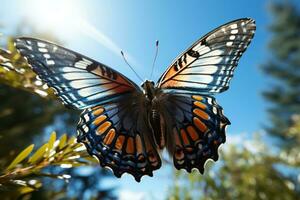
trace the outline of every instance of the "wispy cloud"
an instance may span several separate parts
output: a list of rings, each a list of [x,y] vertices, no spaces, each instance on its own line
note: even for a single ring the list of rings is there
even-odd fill
[[[108,49],[114,53],[118,56],[120,56],[122,48],[115,43],[109,36],[105,34],[94,26],[85,20],[83,19],[79,19],[78,21],[79,23],[77,24],[80,31],[81,31],[88,36]],[[128,53],[126,53],[126,57],[130,62],[136,66],[139,66],[137,61]]]

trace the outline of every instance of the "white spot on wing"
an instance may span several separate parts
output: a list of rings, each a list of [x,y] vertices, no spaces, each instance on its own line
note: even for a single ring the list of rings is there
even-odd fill
[[[205,54],[205,57],[215,56],[219,56],[224,52],[221,50],[217,49],[215,50],[208,52],[210,53]]]
[[[85,113],[84,118],[87,123],[90,119],[89,115],[87,114],[86,115]]]
[[[54,65],[56,63],[52,60],[48,60],[46,61],[47,65]]]
[[[37,45],[38,47],[42,47],[42,48],[46,47],[46,44],[41,42],[38,42]]]
[[[237,34],[238,33],[238,29],[235,29],[231,31],[231,34]]]
[[[38,48],[39,51],[43,53],[47,53],[49,51],[45,48]]]
[[[208,103],[208,104],[212,105],[212,99],[208,97],[207,99]]]
[[[231,35],[229,38],[230,40],[234,40],[235,39],[235,35]]]
[[[228,43],[227,41],[226,46],[232,46],[233,42],[231,41],[229,42]]]
[[[44,54],[43,56],[47,59],[51,58],[50,57],[50,54]]]
[[[89,128],[85,125],[82,126],[84,131],[87,133],[89,130]]]

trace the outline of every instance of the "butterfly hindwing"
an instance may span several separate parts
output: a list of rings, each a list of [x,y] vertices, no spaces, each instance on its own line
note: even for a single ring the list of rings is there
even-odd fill
[[[189,173],[193,168],[197,168],[203,174],[205,161],[210,158],[216,161],[218,158],[218,147],[225,142],[225,127],[231,123],[229,121],[223,114],[222,108],[218,105],[213,97],[201,95],[179,94],[173,94],[175,93],[169,95],[169,101],[165,106],[169,113],[170,113],[168,117],[172,118],[173,123],[171,133],[175,144],[175,148],[173,158],[174,164],[177,169],[186,169]]]
[[[30,38],[19,38],[15,40],[16,47],[23,57],[25,57],[32,68],[44,82],[54,89],[57,95],[62,101],[67,106],[75,108],[82,109],[117,99],[124,94],[141,90],[134,83],[121,74],[101,63],[95,61],[80,54],[46,41]]]
[[[256,29],[254,20],[246,18],[245,19],[241,19],[230,22],[214,30],[206,35],[196,42],[174,61],[171,65],[161,77],[158,82],[158,87],[159,87],[164,89],[182,91],[180,92],[210,94],[219,93],[228,89],[231,78],[240,58],[253,38],[255,30]]]
[[[145,121],[144,113],[141,107],[136,100],[139,98],[134,98],[130,95],[123,98],[118,102],[106,104],[86,109],[81,115],[79,124],[78,125],[78,141],[84,143],[89,153],[97,157],[102,167],[107,167],[111,168],[116,176],[119,177],[126,172],[134,176],[137,181],[139,181],[143,175],[147,175],[152,176],[152,172],[161,167],[161,162],[160,157],[153,142],[152,142],[146,137],[152,135]]]

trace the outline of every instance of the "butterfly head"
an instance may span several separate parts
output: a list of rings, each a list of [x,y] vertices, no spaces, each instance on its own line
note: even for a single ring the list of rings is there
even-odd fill
[[[154,87],[155,82],[154,84],[154,82],[150,80],[147,80],[141,84],[141,87],[145,90],[147,89],[145,88]]]
[[[146,80],[144,83],[143,82],[141,86],[144,90],[144,94],[151,100],[153,98],[154,94],[155,83],[154,82],[150,80]]]

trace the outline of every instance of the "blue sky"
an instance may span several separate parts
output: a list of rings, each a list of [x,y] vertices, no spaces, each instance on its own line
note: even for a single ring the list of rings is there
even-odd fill
[[[257,30],[253,41],[241,59],[228,91],[216,96],[219,103],[224,109],[226,115],[232,123],[228,129],[228,135],[235,135],[243,133],[250,134],[261,129],[267,119],[266,110],[267,105],[261,96],[261,92],[270,86],[268,77],[261,72],[259,66],[266,62],[269,57],[266,46],[270,35],[267,29],[267,25],[271,21],[271,17],[267,9],[269,1],[254,0],[250,1],[219,1],[215,0],[205,1],[140,1],[136,0],[120,1],[98,1],[94,0],[78,1],[40,1],[35,0],[21,1],[2,0],[0,9],[1,15],[0,22],[3,26],[0,31],[7,34],[11,33],[23,18],[28,18],[37,29],[50,30],[70,48],[112,67],[140,84],[140,82],[129,69],[123,61],[119,53],[122,48],[128,56],[130,61],[138,73],[145,78],[150,74],[155,48],[155,39],[160,41],[159,53],[153,80],[157,80],[174,58],[200,37],[223,23],[239,18],[250,17],[256,20]],[[142,197],[145,192],[150,192],[158,199],[162,198],[160,193],[166,191],[171,179],[171,168],[167,167],[155,173],[155,178],[144,178],[140,184],[135,183],[132,178],[127,176],[112,183],[120,186],[120,190],[128,196],[132,190]]]

